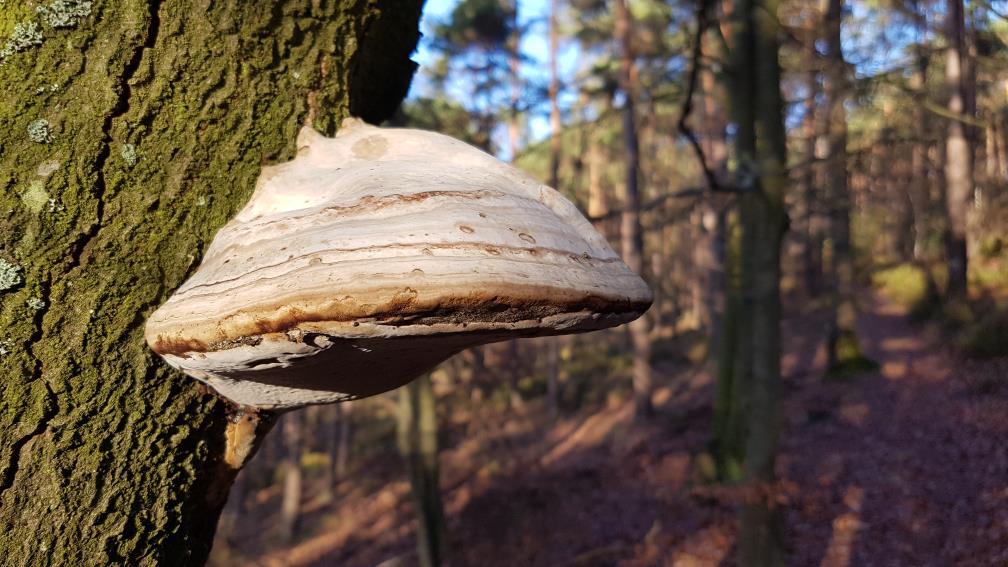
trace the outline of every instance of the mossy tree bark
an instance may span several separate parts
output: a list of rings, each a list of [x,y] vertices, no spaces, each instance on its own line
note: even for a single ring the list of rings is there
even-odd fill
[[[727,420],[744,430],[742,476],[746,497],[741,506],[737,561],[745,567],[786,565],[782,531],[782,515],[774,494],[776,490],[775,463],[780,416],[777,402],[781,393],[780,366],[780,247],[788,223],[784,203],[789,184],[783,100],[780,91],[779,43],[781,34],[777,0],[737,0],[731,4],[731,73],[730,106],[738,131],[733,141],[737,162],[737,185],[743,190],[738,202],[738,227],[737,286],[733,290],[726,322],[734,340],[731,351],[722,353],[722,361],[732,366],[721,370],[719,380],[728,374],[737,417]]]
[[[375,122],[390,114],[405,93],[415,66],[408,58],[416,44],[420,1],[346,0],[340,2],[136,1],[94,2],[68,27],[52,27],[29,3],[3,6],[0,37],[11,37],[16,23],[37,25],[42,36],[0,65],[0,126],[0,259],[18,267],[19,284],[0,291],[0,555],[7,565],[203,564],[209,551],[216,522],[242,455],[226,457],[225,434],[256,437],[256,416],[232,412],[210,393],[155,359],[144,345],[142,329],[146,316],[193,271],[212,236],[246,201],[263,164],[292,158],[297,131],[307,120],[331,135],[342,118],[352,114]]]

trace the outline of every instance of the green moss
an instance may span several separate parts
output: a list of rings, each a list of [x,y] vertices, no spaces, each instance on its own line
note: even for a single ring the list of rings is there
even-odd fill
[[[1008,305],[999,305],[987,309],[972,321],[965,324],[959,340],[960,346],[968,356],[980,358],[1008,356]]]
[[[872,283],[875,288],[880,290],[890,299],[909,310],[911,317],[918,320],[922,320],[933,316],[940,307],[940,298],[936,284],[929,271],[922,267],[914,264],[904,263],[879,270],[872,274]]]
[[[825,378],[829,380],[844,380],[852,378],[862,373],[878,369],[878,363],[866,356],[861,349],[858,338],[855,333],[847,331],[840,333],[836,343],[836,359],[833,365],[827,370]]]
[[[970,283],[974,288],[987,289],[1001,289],[1008,288],[1008,262],[1004,259],[992,259],[987,261],[971,262],[970,269]]]

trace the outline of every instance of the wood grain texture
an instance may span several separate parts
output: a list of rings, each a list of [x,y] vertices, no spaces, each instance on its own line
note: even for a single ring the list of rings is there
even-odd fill
[[[629,270],[574,206],[557,192],[470,145],[436,133],[404,129],[382,129],[349,120],[333,139],[306,128],[300,133],[296,159],[264,169],[250,202],[215,236],[200,267],[147,322],[147,342],[172,365],[213,386],[220,394],[246,406],[284,408],[375,394],[402,385],[463,348],[515,337],[590,331],[634,320],[650,306],[651,293],[641,278]]]

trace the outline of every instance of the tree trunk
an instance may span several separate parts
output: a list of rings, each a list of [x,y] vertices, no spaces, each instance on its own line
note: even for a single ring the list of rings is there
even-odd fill
[[[281,508],[281,522],[283,535],[289,543],[296,538],[300,523],[303,478],[301,464],[302,449],[303,445],[305,412],[296,411],[286,414],[283,419],[281,426],[284,444],[284,457],[281,464],[284,474],[284,478]]]
[[[820,24],[819,11],[809,7],[811,13],[806,50],[806,63],[809,67],[804,74],[806,90],[802,123],[803,143],[803,151],[806,164],[799,174],[801,187],[800,195],[804,217],[802,225],[805,241],[802,250],[803,279],[805,290],[810,298],[818,296],[821,290],[823,237],[819,211],[822,207],[822,194],[818,191],[817,174],[821,167],[817,161],[817,143],[820,133],[816,113],[816,101],[819,90],[819,59],[815,46],[820,34]]]
[[[931,202],[927,158],[930,145],[930,135],[928,125],[928,111],[921,105],[915,105],[914,112],[915,141],[913,146],[911,160],[911,183],[910,196],[914,219],[913,234],[914,232],[913,255],[914,261],[919,262],[925,260],[926,246],[930,223]],[[911,78],[911,86],[920,98],[926,97],[926,76],[929,63],[928,52],[923,45],[917,45],[916,50],[916,59]],[[920,20],[918,31],[919,41],[923,41],[924,29],[924,22]]]
[[[434,394],[430,375],[426,374],[400,389],[400,397],[398,439],[400,452],[406,462],[411,483],[414,507],[418,522],[417,536],[419,560],[422,567],[436,567],[444,561],[446,550],[445,524],[440,492],[438,459],[437,420]]]
[[[339,436],[333,460],[333,471],[336,482],[342,479],[346,476],[349,461],[351,437],[353,429],[352,410],[353,406],[350,404],[336,404],[336,418],[339,424]]]
[[[588,127],[588,134],[589,139],[587,156],[588,166],[588,216],[593,219],[600,219],[609,213],[609,205],[603,181],[606,162],[598,127]],[[606,230],[608,223],[601,220],[598,228],[608,237],[610,231]]]
[[[967,233],[973,193],[973,153],[964,122],[957,119],[950,119],[947,128],[945,165],[944,169],[946,186],[945,194],[948,223],[946,234],[948,277],[947,295],[950,300],[961,300],[966,298],[968,265],[967,248]],[[963,70],[965,32],[963,0],[948,0],[946,11],[946,38],[948,46],[946,52],[946,81],[949,95],[947,108],[952,115],[964,116],[968,113]]]
[[[6,565],[202,564],[209,553],[218,516],[235,475],[268,425],[268,417],[230,407],[150,354],[142,334],[145,317],[188,277],[214,234],[249,197],[263,164],[293,158],[296,134],[314,107],[313,124],[329,134],[350,113],[376,122],[391,114],[407,88],[415,65],[407,59],[416,45],[420,3],[346,2],[322,7],[312,2],[95,2],[74,27],[54,29],[42,22],[43,43],[7,57],[0,69],[0,122],[4,135],[0,164],[0,259],[19,268],[20,285],[0,292],[0,520],[0,554]],[[37,21],[35,11],[21,5],[3,8],[8,20]]]
[[[742,346],[739,341],[738,330],[739,319],[742,306],[741,285],[741,242],[742,234],[737,211],[732,211],[726,216],[724,277],[725,287],[725,309],[718,337],[717,362],[717,378],[714,405],[714,454],[718,478],[721,482],[734,483],[742,481],[746,433],[742,376],[737,374],[736,359],[740,357]],[[741,104],[732,100],[733,105]]]
[[[996,138],[995,142],[997,150],[998,174],[1000,183],[1008,182],[1008,126],[1006,118],[1006,112],[1003,108],[997,114],[995,118],[996,130]]]
[[[732,355],[724,358],[733,365],[722,372],[731,375],[736,403],[744,414],[745,438],[743,476],[747,496],[741,507],[738,546],[739,564],[745,566],[773,566],[785,564],[780,508],[776,499],[775,460],[780,417],[777,401],[780,395],[780,247],[787,224],[784,200],[789,181],[786,166],[786,142],[780,86],[778,5],[776,0],[739,0],[733,7],[731,108],[737,128],[735,143],[738,162],[736,176],[743,191],[739,199],[738,270],[737,301],[733,301],[729,317],[735,340]]]
[[[862,352],[856,330],[857,314],[854,271],[850,238],[850,218],[851,202],[847,166],[847,130],[845,102],[849,93],[847,64],[843,56],[841,40],[841,27],[843,0],[829,0],[824,23],[824,33],[827,50],[824,87],[828,125],[826,159],[826,174],[830,208],[829,237],[831,245],[829,272],[831,277],[830,296],[831,318],[827,349],[827,375],[841,376],[864,369],[872,365]]]
[[[339,477],[336,471],[336,464],[342,432],[345,427],[343,417],[343,408],[344,404],[340,403],[322,407],[326,421],[324,429],[324,449],[328,458],[328,464],[323,472],[323,487],[320,495],[323,501],[327,503],[332,502],[336,496],[336,485]]]
[[[510,24],[511,31],[507,41],[508,61],[511,83],[510,104],[508,120],[508,134],[510,158],[512,162],[516,159],[519,147],[521,131],[519,119],[519,109],[521,89],[520,64],[520,47],[521,35],[518,16],[518,0],[511,0],[509,7],[511,20]]]
[[[561,141],[562,127],[560,107],[558,99],[559,91],[558,56],[559,42],[558,16],[559,8],[559,0],[551,0],[549,22],[549,67],[550,77],[549,88],[550,110],[550,157],[549,186],[559,190],[559,173],[561,154]],[[556,417],[558,410],[558,398],[559,348],[558,337],[546,338],[548,344],[547,393],[547,406],[551,416]]]
[[[697,274],[691,279],[693,310],[707,337],[709,360],[716,361],[716,344],[719,337],[725,302],[724,264],[725,260],[725,224],[724,203],[721,196],[707,194],[697,202],[694,212],[693,227],[696,243],[693,253],[693,261]],[[703,149],[709,167],[722,179],[727,166],[728,153],[726,137],[727,119],[724,108],[724,95],[717,83],[714,71],[707,65],[700,70],[700,83],[703,95],[702,117],[704,126]],[[712,41],[706,41],[704,51],[712,60],[721,56]]]
[[[620,86],[625,99],[622,113],[626,172],[624,208],[621,219],[622,258],[633,272],[644,275],[643,237],[640,220],[640,206],[639,181],[640,169],[639,144],[635,121],[636,80],[631,42],[631,19],[625,0],[615,0],[616,36],[620,51]],[[639,419],[647,419],[653,412],[651,397],[653,390],[650,363],[651,347],[647,317],[640,317],[628,325],[633,345],[633,377],[635,416]]]

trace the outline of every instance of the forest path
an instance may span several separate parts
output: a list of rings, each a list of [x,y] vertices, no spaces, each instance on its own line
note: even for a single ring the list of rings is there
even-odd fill
[[[796,565],[851,566],[1008,565],[1008,359],[977,361],[965,359],[927,327],[912,324],[901,309],[874,293],[863,302],[859,328],[865,351],[880,364],[879,369],[842,382],[821,380],[825,356],[820,333],[809,332],[810,321],[797,319],[786,322],[785,371],[794,389],[788,398],[780,467],[795,492],[790,504],[787,523]]]
[[[930,327],[912,324],[902,311],[879,295],[867,295],[859,323],[864,348],[881,366],[845,381],[823,381],[825,321],[821,313],[794,312],[783,322],[785,391],[779,472],[786,497],[786,537],[794,567],[1006,566],[1008,558],[1008,359],[965,360]],[[701,461],[710,440],[712,376],[672,360],[656,363],[658,417],[649,426],[634,426],[630,398],[614,399],[552,421],[541,404],[531,402],[522,414],[495,411],[487,404],[475,405],[459,431],[446,431],[440,466],[454,567],[728,567],[733,565],[736,519],[734,490],[702,482]],[[322,504],[310,495],[318,492],[318,481],[310,479],[303,536],[292,546],[278,540],[279,490],[264,490],[244,516],[241,552],[229,557],[221,544],[212,565],[288,567],[415,566],[413,512],[400,460],[388,452],[360,461],[339,488],[337,501]]]

